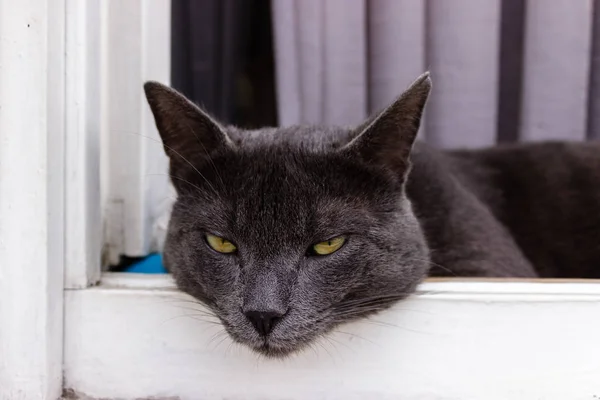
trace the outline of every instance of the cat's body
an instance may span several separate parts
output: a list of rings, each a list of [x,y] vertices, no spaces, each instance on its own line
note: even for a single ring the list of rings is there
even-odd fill
[[[447,269],[432,267],[432,275],[509,277],[600,278],[600,143],[579,143],[547,142],[493,147],[488,149],[441,152],[418,144],[413,152],[413,168],[407,187],[417,215],[426,233],[433,261]]]
[[[170,173],[179,195],[170,220],[163,258],[179,287],[211,308],[232,338],[267,356],[283,356],[299,350],[340,323],[370,315],[407,297],[427,274],[453,276],[518,277],[599,277],[600,253],[600,145],[551,143],[470,151],[440,152],[420,143],[413,146],[430,86],[429,75],[423,75],[391,106],[356,128],[299,126],[248,131],[222,126],[179,94],[157,83],[147,83],[145,89],[170,161]]]

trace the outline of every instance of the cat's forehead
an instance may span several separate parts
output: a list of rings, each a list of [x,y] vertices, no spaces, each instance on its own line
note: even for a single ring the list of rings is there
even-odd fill
[[[321,140],[319,135],[325,132],[332,137],[338,133],[343,135],[344,131],[321,131],[314,128],[294,127],[237,132],[246,139],[229,134],[237,148],[215,155],[209,162],[198,168],[199,174],[192,173],[195,183],[206,192],[210,203],[214,203],[205,219],[212,223],[210,214],[227,214],[227,218],[233,221],[232,231],[243,231],[243,236],[277,237],[302,236],[309,229],[335,228],[348,223],[353,218],[378,208],[389,208],[386,204],[390,198],[395,199],[398,186],[390,181],[388,174],[382,174],[334,148],[316,148],[283,139],[285,137],[304,138],[308,142]],[[279,135],[282,140],[274,140]]]
[[[334,150],[326,150],[320,151],[281,144],[268,143],[268,145],[244,148],[238,151],[228,153],[204,168],[203,172],[217,171],[214,177],[213,186],[220,187],[225,191],[224,196],[234,203],[240,212],[251,215],[269,215],[276,220],[287,217],[298,219],[295,215],[301,215],[316,207],[325,212],[335,213],[336,207],[329,205],[352,204],[361,207],[384,202],[391,192],[394,196],[400,187],[389,175],[369,168]]]
[[[332,126],[316,126],[299,125],[295,126],[272,128],[264,128],[252,130],[244,130],[233,127],[226,128],[227,133],[235,144],[242,149],[253,149],[259,147],[286,146],[311,150],[321,150],[334,149],[342,146],[350,141],[353,135],[353,131],[348,128]]]
[[[234,211],[235,231],[241,233],[244,238],[252,237],[252,241],[256,243],[272,244],[274,238],[291,243],[300,243],[305,241],[307,236],[325,238],[338,235],[361,219],[367,211],[364,204],[359,197],[349,196],[342,198],[325,191],[319,190],[318,183],[314,185],[280,181],[280,185],[255,185],[256,191],[249,190],[234,199]]]

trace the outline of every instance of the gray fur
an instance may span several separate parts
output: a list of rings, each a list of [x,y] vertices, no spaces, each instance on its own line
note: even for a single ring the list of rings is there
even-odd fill
[[[600,166],[598,145],[568,144],[543,144],[473,151],[440,152],[421,144],[413,145],[431,84],[428,74],[424,74],[391,106],[356,128],[300,126],[249,131],[222,126],[174,90],[150,81],[144,88],[171,163],[171,176],[179,195],[171,217],[163,258],[180,288],[212,308],[232,338],[267,356],[283,356],[299,350],[340,323],[365,316],[385,308],[408,296],[427,274],[461,276],[598,276],[600,219]],[[261,335],[243,313],[249,310],[274,311],[282,315],[268,335]],[[306,251],[312,244],[341,235],[347,238],[345,246],[329,256],[310,256]],[[238,253],[223,255],[206,246],[205,233],[226,237],[237,245]]]

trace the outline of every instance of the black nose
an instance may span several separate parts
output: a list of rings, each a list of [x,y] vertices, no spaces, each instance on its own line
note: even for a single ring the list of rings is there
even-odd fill
[[[269,334],[275,324],[284,314],[276,312],[268,311],[246,311],[245,314],[246,316],[260,334],[265,336]]]

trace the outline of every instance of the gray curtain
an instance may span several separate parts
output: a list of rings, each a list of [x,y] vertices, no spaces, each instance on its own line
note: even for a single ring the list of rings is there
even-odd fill
[[[355,124],[393,100],[423,71],[430,69],[434,83],[433,94],[427,110],[420,138],[440,147],[480,147],[502,142],[553,139],[581,140],[600,137],[600,39],[600,13],[592,0],[272,0],[278,112],[280,126],[301,123]]]

